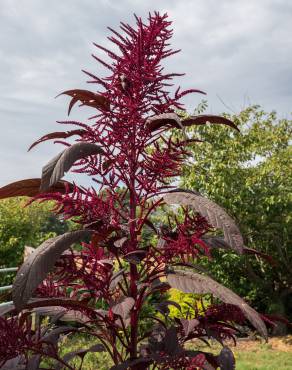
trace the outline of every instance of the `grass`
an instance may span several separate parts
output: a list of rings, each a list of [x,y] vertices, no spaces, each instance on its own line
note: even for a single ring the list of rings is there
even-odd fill
[[[275,338],[270,338],[269,342],[267,343],[257,340],[239,340],[236,346],[231,343],[227,343],[232,350],[235,356],[236,362],[236,370],[292,370],[292,336],[285,336],[287,337]],[[212,352],[217,353],[221,350],[217,344],[212,347]],[[208,347],[204,345],[203,346],[199,344],[201,350],[208,351]],[[196,348],[198,348],[198,343],[196,343]]]
[[[239,370],[292,370],[292,353],[287,353],[270,349],[263,348],[261,349],[255,350],[247,352],[248,351],[236,351],[236,369]]]
[[[286,337],[270,339],[269,343],[264,343],[255,340],[239,341],[236,347],[231,346],[236,358],[236,370],[292,370],[292,336],[288,336]],[[84,360],[83,370],[108,370],[112,365],[110,357],[105,353],[88,353]],[[65,340],[62,344],[61,351],[63,355],[77,349],[90,347],[93,343],[89,342],[88,339],[80,337],[74,337]],[[220,349],[216,344],[214,347],[214,352],[218,353]],[[76,365],[79,363],[80,359],[76,359],[71,363]],[[201,350],[207,350],[206,346],[199,345]],[[191,348],[198,348],[197,344],[193,343]]]
[[[290,336],[285,338],[272,338],[269,343],[261,344],[255,341],[251,341],[244,343],[239,343],[238,348],[234,350],[236,361],[236,370],[292,370],[292,340]]]

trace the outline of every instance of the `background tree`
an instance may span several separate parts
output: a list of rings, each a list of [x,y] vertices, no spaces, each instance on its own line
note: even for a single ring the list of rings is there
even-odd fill
[[[24,207],[29,198],[21,197],[10,198],[0,201],[0,267],[16,267],[21,265],[23,261],[23,253],[25,245],[36,247],[45,240],[49,238],[63,233],[68,230],[68,223],[64,223],[51,212],[52,204],[46,203],[39,204],[35,203],[28,207]],[[15,274],[0,274],[0,286],[11,284]]]
[[[248,298],[262,312],[278,313],[292,318],[292,277],[291,273],[292,255],[292,167],[291,163],[292,153],[291,141],[292,125],[291,120],[277,118],[276,112],[265,113],[259,106],[250,106],[238,114],[230,115],[224,115],[236,123],[240,129],[240,134],[214,125],[206,125],[190,129],[192,133],[207,141],[199,146],[193,146],[192,151],[195,160],[187,165],[184,170],[183,185],[191,189],[195,188],[221,205],[236,219],[245,238],[245,245],[250,248],[254,248],[271,256],[275,263],[271,263],[259,257],[253,258],[231,254],[225,251],[215,251],[216,258],[209,266],[217,277],[231,288]],[[198,110],[203,111],[207,105],[201,104]]]

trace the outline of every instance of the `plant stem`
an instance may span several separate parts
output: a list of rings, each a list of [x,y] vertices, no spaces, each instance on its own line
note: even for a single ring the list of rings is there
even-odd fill
[[[134,359],[137,355],[137,344],[138,322],[138,314],[136,305],[137,295],[137,281],[139,277],[138,271],[136,265],[130,262],[130,290],[131,296],[135,301],[135,305],[132,310],[131,315],[131,334],[130,341],[131,339],[130,348],[130,356]],[[130,189],[130,238],[132,251],[137,249],[137,243],[136,220],[136,213],[137,205],[136,201],[135,180],[135,174],[136,170],[135,165],[135,158],[136,156],[135,149],[132,149],[131,154],[131,160]]]

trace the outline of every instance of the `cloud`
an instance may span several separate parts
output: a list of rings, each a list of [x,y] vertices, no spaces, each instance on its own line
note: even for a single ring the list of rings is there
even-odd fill
[[[249,102],[262,104],[266,110],[276,109],[280,116],[288,116],[291,111],[292,89],[292,72],[291,68],[292,52],[291,24],[292,6],[290,0],[233,0],[180,0],[141,1],[133,0],[62,0],[24,0],[1,0],[0,17],[0,124],[1,132],[0,141],[1,159],[0,186],[14,180],[30,177],[39,177],[42,165],[60,149],[47,143],[30,153],[25,152],[30,143],[43,134],[58,129],[56,120],[65,119],[68,99],[64,97],[53,99],[60,92],[66,89],[86,86],[86,77],[81,72],[82,68],[97,74],[104,73],[91,57],[91,53],[95,52],[92,41],[108,45],[106,26],[117,28],[120,20],[133,23],[132,13],[144,16],[150,11],[157,10],[168,13],[174,25],[173,48],[182,48],[182,52],[166,62],[169,71],[186,72],[186,76],[177,81],[181,86],[199,88],[208,92],[209,110],[212,114],[227,110],[222,101],[236,112]],[[202,98],[198,95],[186,99],[187,108],[193,109]],[[74,119],[84,120],[87,116],[74,110]]]

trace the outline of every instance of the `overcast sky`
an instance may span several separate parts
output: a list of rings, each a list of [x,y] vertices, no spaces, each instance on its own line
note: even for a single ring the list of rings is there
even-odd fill
[[[92,42],[107,44],[107,25],[117,29],[119,21],[133,23],[133,12],[144,17],[150,11],[157,10],[168,13],[174,27],[173,47],[183,50],[168,63],[168,70],[172,72],[186,72],[186,76],[177,81],[183,87],[192,87],[202,89],[208,93],[209,113],[220,113],[227,110],[226,106],[237,112],[250,103],[261,104],[265,110],[277,110],[280,117],[290,117],[292,97],[292,0],[107,0],[0,0],[0,187],[15,180],[40,176],[42,166],[53,156],[61,150],[61,146],[46,143],[27,153],[28,146],[43,134],[60,129],[55,121],[66,119],[68,99],[64,97],[53,99],[59,92],[73,88],[93,88],[85,85],[86,77],[80,70],[85,69],[99,75],[103,74],[90,55],[95,52]],[[193,95],[186,102],[190,111],[200,102],[201,96]],[[72,119],[86,120],[87,112],[74,109]]]

